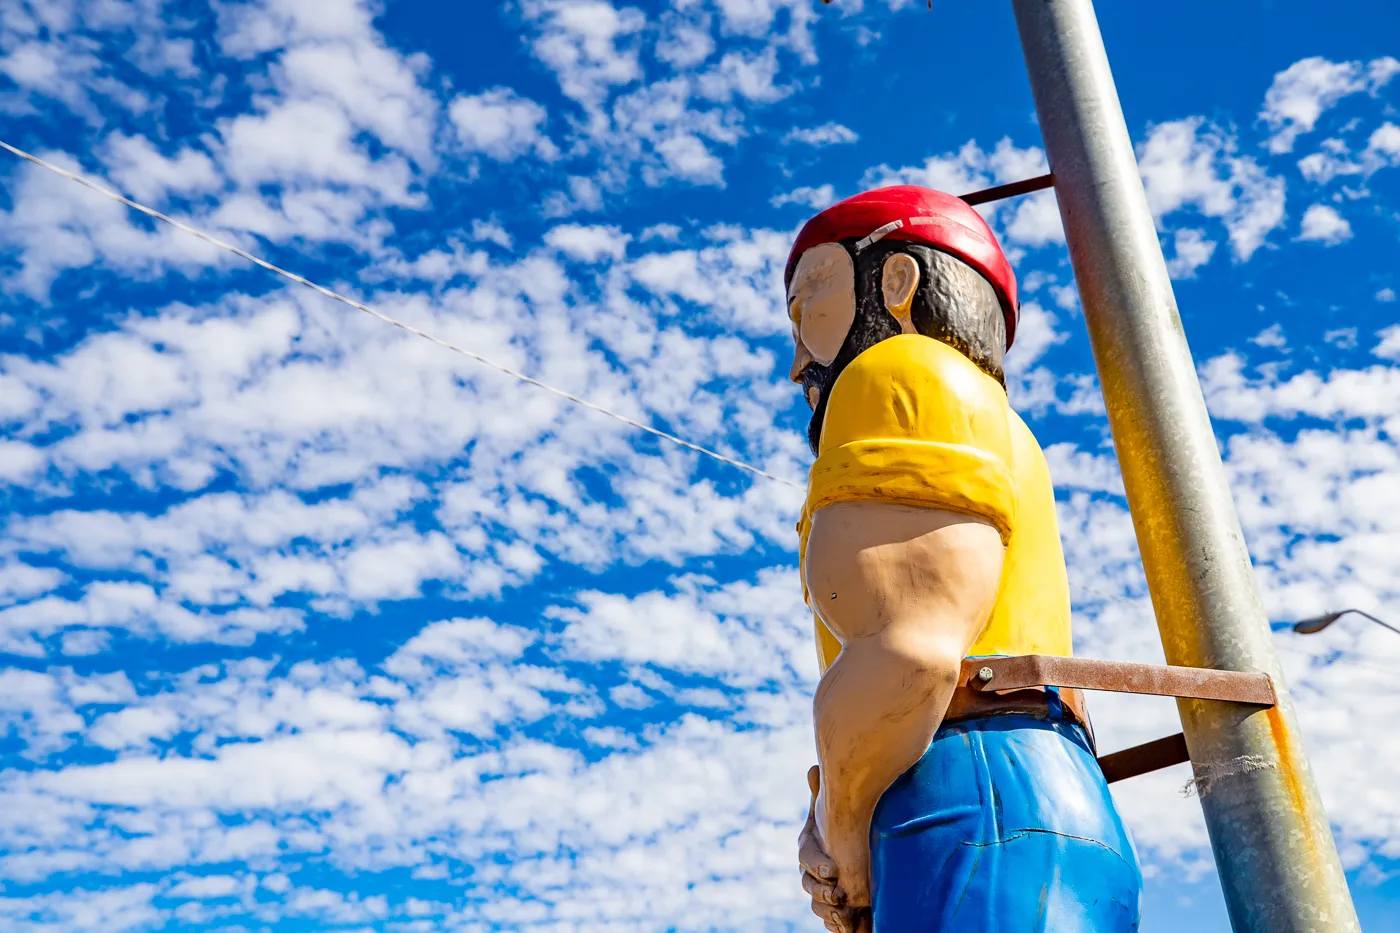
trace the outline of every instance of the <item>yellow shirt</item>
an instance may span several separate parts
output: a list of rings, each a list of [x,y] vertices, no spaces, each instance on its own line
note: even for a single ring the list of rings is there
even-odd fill
[[[1071,653],[1069,589],[1048,466],[1034,435],[1008,404],[1004,389],[956,349],[923,335],[899,335],[864,351],[844,370],[832,387],[821,433],[820,453],[810,472],[807,498],[799,525],[800,552],[804,557],[813,514],[823,506],[842,501],[869,500],[952,510],[981,517],[998,529],[1006,548],[1000,585],[989,620],[969,651],[969,656]],[[820,663],[824,671],[840,652],[840,643],[815,615]]]

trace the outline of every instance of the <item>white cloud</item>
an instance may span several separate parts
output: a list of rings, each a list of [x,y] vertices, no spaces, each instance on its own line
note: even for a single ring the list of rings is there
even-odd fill
[[[439,864],[478,899],[504,881],[553,918],[587,903],[589,924],[653,924],[682,905],[699,929],[720,921],[715,893],[727,889],[725,915],[738,897],[750,917],[793,917],[802,903],[778,840],[791,837],[801,814],[801,775],[811,742],[793,685],[810,689],[816,664],[790,567],[729,588],[682,578],[674,595],[630,599],[585,593],[586,615],[560,609],[572,619],[556,645],[582,652],[562,661],[574,667],[647,662],[628,676],[637,690],[697,700],[700,694],[671,680],[688,672],[767,688],[746,700],[737,725],[688,714],[654,729],[596,729],[600,700],[577,680],[521,660],[538,636],[484,619],[454,619],[429,624],[374,672],[344,661],[299,665],[283,676],[256,662],[192,670],[158,693],[88,695],[85,701],[123,704],[103,721],[109,744],[127,749],[120,757],[7,777],[0,796],[53,808],[43,820],[21,819],[4,831],[27,833],[32,844],[3,863],[10,877],[41,878],[54,869],[159,870],[336,849],[335,864],[364,873],[410,865]],[[233,897],[232,914],[360,916],[345,894],[294,887],[273,874],[264,887],[284,895],[268,905],[240,897],[252,887],[246,875],[180,874],[165,883],[165,897],[207,901]],[[534,722],[601,740],[612,754],[596,759],[494,728]],[[376,917],[444,916],[455,928],[459,906],[388,899],[372,910]],[[155,725],[163,736],[173,729],[198,733],[196,755],[143,749]],[[697,650],[682,657],[655,633],[652,609],[663,610]],[[511,922],[520,904],[497,892],[488,897],[494,922]],[[651,904],[621,913],[606,906],[619,891],[643,892]],[[6,902],[5,907],[26,920],[41,912],[38,904]],[[478,870],[508,852],[506,875]],[[335,817],[315,823],[301,817],[309,808]],[[730,705],[723,691],[708,687],[711,701]],[[58,712],[82,699],[59,697]],[[687,864],[706,864],[701,882]]]
[[[1249,338],[1251,343],[1264,348],[1283,349],[1287,348],[1287,340],[1282,325],[1276,322],[1253,337]]]
[[[1328,373],[1304,371],[1287,378],[1267,371],[1254,378],[1247,374],[1244,360],[1233,353],[1211,359],[1201,367],[1203,385],[1212,413],[1218,418],[1253,424],[1272,418],[1294,419],[1301,417],[1340,422],[1349,419],[1377,419],[1391,417],[1400,405],[1400,369],[1378,366],[1357,370],[1338,369]]]
[[[1397,600],[1390,544],[1397,532],[1389,506],[1400,475],[1393,439],[1373,426],[1357,430],[1304,430],[1293,439],[1259,427],[1228,442],[1226,466],[1271,618],[1293,619],[1352,604],[1379,610]],[[1355,866],[1390,846],[1392,823],[1400,813],[1373,811],[1375,792],[1324,746],[1350,747],[1356,740],[1354,704],[1363,704],[1373,678],[1384,678],[1390,658],[1400,655],[1394,636],[1373,626],[1352,626],[1300,641],[1297,636],[1279,635],[1279,648],[1300,715],[1324,801],[1349,864]],[[1085,453],[1059,444],[1048,451],[1058,483],[1115,496],[1116,501],[1075,492],[1061,503],[1061,526],[1076,599],[1076,650],[1090,656],[1157,660],[1161,657],[1150,609],[1141,597],[1143,587],[1130,520],[1121,502],[1112,455],[1088,458]],[[1180,790],[1190,773],[1176,769],[1116,786],[1114,795],[1150,863],[1168,859],[1176,873],[1200,869],[1205,843],[1198,809],[1181,806]],[[1383,417],[1387,399],[1372,405],[1369,390],[1354,382],[1375,372],[1334,372],[1321,393],[1316,377],[1234,383],[1228,405],[1208,376],[1215,417],[1285,415],[1301,402],[1316,413],[1331,408],[1340,420]],[[1099,703],[1093,706],[1100,739],[1110,749],[1177,729],[1170,707]],[[1372,747],[1369,754],[1387,759],[1400,751]]]
[[[252,0],[218,8],[220,48],[230,56],[247,59],[274,52],[269,73],[279,97],[255,97],[255,107],[273,115],[283,100],[290,102],[316,101],[339,110],[347,122],[376,136],[383,144],[429,168],[434,161],[432,144],[438,111],[437,97],[423,87],[429,64],[425,55],[404,55],[391,48],[373,25],[376,9],[360,0],[329,0],[312,10],[291,0]]]
[[[1149,203],[1159,222],[1176,211],[1190,207],[1206,217],[1220,218],[1225,226],[1237,261],[1247,260],[1263,245],[1268,234],[1284,222],[1285,180],[1271,174],[1253,159],[1236,155],[1237,143],[1231,134],[1197,116],[1154,126],[1138,148],[1138,160]],[[1202,248],[1199,239],[1194,245],[1198,256]]]
[[[8,4],[0,24],[0,73],[15,85],[0,92],[0,112],[15,115],[38,115],[55,104],[66,108],[92,127],[109,125],[115,108],[136,119],[148,114],[156,103],[152,94],[129,83],[128,75],[118,76],[134,65],[149,77],[193,78],[191,60],[193,41],[184,33],[192,25],[167,16],[163,0],[145,0],[124,4],[109,4],[87,0],[51,0],[45,3]],[[152,41],[159,34],[163,41]]]
[[[1002,222],[1005,238],[1011,244],[1037,247],[1066,243],[1057,200],[1052,191],[1044,191],[1019,198],[1014,205],[1010,205],[1005,209],[1009,214]]]
[[[1120,496],[1124,495],[1122,479],[1116,460],[1112,457],[1099,455],[1081,449],[1072,443],[1062,442],[1047,446],[1044,451],[1056,489],[1100,492]]]
[[[347,185],[371,190],[393,202],[412,203],[408,188],[413,173],[406,160],[393,156],[375,159],[354,143],[356,127],[345,112],[322,101],[294,101],[262,114],[244,114],[227,121],[223,127],[224,163],[231,178],[246,187],[275,182]]]
[[[736,326],[746,333],[773,335],[787,332],[788,323],[781,302],[781,277],[790,244],[786,235],[773,231],[743,231],[727,228],[709,230],[711,244],[703,248],[656,252],[640,258],[632,264],[632,275],[640,286],[659,296],[678,299],[700,306],[728,326]]]
[[[1372,351],[1375,356],[1385,359],[1400,362],[1400,325],[1394,325],[1381,331],[1378,335],[1382,340]]]
[[[646,23],[645,15],[635,9],[619,10],[605,0],[527,0],[521,5],[525,16],[539,25],[539,33],[530,41],[534,54],[555,72],[564,95],[593,110],[595,121],[603,116],[598,111],[612,86],[631,83],[642,76],[636,43],[632,38]]]
[[[1173,254],[1167,261],[1168,272],[1173,278],[1184,279],[1194,278],[1197,269],[1209,262],[1213,255],[1217,244],[1207,238],[1205,231],[1194,228],[1179,228],[1172,233]]]
[[[1389,287],[1384,287],[1376,292],[1375,299],[1378,301],[1387,303],[1396,301],[1397,296],[1395,290]]]
[[[512,249],[513,239],[504,227],[494,221],[484,221],[477,219],[472,221],[471,234],[472,239],[481,242],[491,242],[506,250]]]
[[[128,886],[106,890],[74,889],[26,897],[0,898],[0,915],[7,918],[12,929],[40,932],[52,930],[77,931],[81,933],[120,933],[145,929],[163,921],[153,902],[159,891],[156,885],[148,883],[136,883]]]
[[[800,813],[810,739],[801,698],[815,667],[786,553],[798,495],[749,481],[594,416],[300,290],[237,292],[204,262],[197,293],[167,281],[50,350],[38,345],[3,359],[4,470],[44,504],[8,514],[0,564],[0,632],[7,650],[47,657],[44,675],[0,678],[0,710],[35,768],[6,769],[0,788],[13,819],[0,832],[5,878],[63,884],[65,899],[7,897],[0,904],[5,929],[122,930],[169,924],[259,928],[287,921],[466,928],[482,920],[468,902],[346,895],[345,873],[409,868],[471,890],[499,926],[530,918],[640,930],[668,924],[678,904],[701,929],[744,915],[780,924],[802,908],[785,853]],[[519,248],[489,207],[420,237],[396,235],[388,208],[418,208],[448,129],[419,57],[389,55],[369,5],[263,3],[228,8],[212,55],[236,55],[245,77],[198,141],[141,130],[96,147],[113,178],[149,197],[189,197],[203,227],[298,239],[307,264],[324,262],[351,282],[333,283],[396,316],[617,410],[791,476],[801,474],[802,440],[781,422],[794,400],[766,338],[784,326],[777,281],[786,234],[718,226],[682,239],[689,224],[658,225],[641,251],[617,227],[564,224]],[[701,653],[678,674],[663,643],[629,638],[650,621],[622,596],[596,589],[597,619],[562,617],[586,603],[562,598],[553,622],[527,628],[469,617],[421,624],[425,603],[494,594],[565,566],[681,565],[701,555],[770,553],[784,569],[741,581],[657,583],[654,604],[720,626],[691,636],[730,657]],[[616,135],[662,178],[722,180],[720,155],[741,136],[744,109],[785,91],[763,37],[734,58],[722,53],[623,112],[656,129]],[[86,231],[63,266],[122,271],[123,248],[149,262],[153,280],[177,263],[123,214],[108,217],[59,185],[53,199],[17,199],[14,219]],[[58,654],[133,649],[161,657],[124,689],[62,674]],[[565,196],[597,206],[619,173],[590,164]],[[361,660],[335,656],[350,615],[372,645]],[[365,272],[315,248],[321,237],[368,251]],[[181,673],[163,652],[197,642],[210,663]],[[627,687],[651,712],[618,714]],[[298,868],[312,866],[330,880],[310,888]],[[776,779],[770,788],[751,784],[760,762]],[[61,880],[93,870],[94,891]],[[564,19],[599,7],[554,5]],[[151,872],[152,885],[131,884],[126,872]],[[601,265],[572,270],[559,254]],[[744,637],[742,654],[713,638]]]
[[[1363,163],[1372,171],[1385,165],[1393,166],[1400,165],[1400,126],[1387,122],[1373,132],[1369,138],[1363,156]]]
[[[959,151],[930,157],[922,165],[896,168],[883,164],[866,172],[860,184],[861,189],[893,184],[916,184],[955,194],[963,194],[989,185],[989,156],[971,139]],[[1003,140],[1001,145],[1010,146],[1009,140]]]
[[[1267,147],[1274,153],[1290,152],[1299,135],[1311,132],[1322,115],[1344,97],[1365,91],[1373,92],[1386,84],[1400,69],[1400,61],[1389,57],[1379,58],[1366,65],[1359,61],[1335,62],[1316,56],[1298,61],[1276,75],[1266,94],[1260,117],[1273,132]]]
[[[164,601],[146,583],[98,582],[89,585],[79,601],[47,596],[0,610],[0,650],[24,656],[42,656],[45,652],[43,640],[56,633],[69,633],[105,628],[124,629],[149,639],[161,636],[177,643],[251,644],[258,633],[287,633],[302,627],[298,614],[288,610],[245,607],[226,612],[194,612],[173,601]]]
[[[710,18],[702,13],[690,19],[674,11],[662,17],[663,34],[657,43],[655,51],[658,58],[678,70],[692,68],[704,62],[716,50],[716,42],[711,30]]]
[[[185,147],[172,157],[163,156],[146,137],[114,133],[105,139],[107,170],[121,190],[139,200],[150,202],[162,200],[168,191],[187,196],[212,192],[221,187],[223,179],[211,158],[205,152]]]
[[[757,110],[791,94],[799,85],[781,79],[794,54],[803,65],[816,60],[806,27],[814,14],[790,0],[724,0],[715,11],[690,2],[660,15],[656,23],[636,8],[619,6],[605,0],[530,0],[522,5],[530,50],[556,76],[563,94],[580,108],[580,117],[570,119],[571,135],[563,147],[572,155],[596,155],[606,167],[590,181],[607,192],[619,192],[630,178],[639,177],[650,187],[678,181],[689,185],[724,185],[724,151],[752,133],[748,123]],[[556,217],[595,207],[573,192],[553,192],[546,198],[546,215]],[[650,67],[653,58],[665,67]]]
[[[760,53],[728,52],[711,68],[697,75],[696,86],[699,92],[708,99],[726,102],[736,98],[758,102],[771,102],[786,96],[792,89],[779,87],[775,82],[778,71],[776,50],[770,47]]]
[[[1324,333],[1324,341],[1343,350],[1355,349],[1359,343],[1359,335],[1356,327],[1329,330]]]
[[[1006,378],[1008,394],[1012,404],[1018,411],[1038,414],[1048,409],[1061,407],[1058,391],[1061,380],[1058,375],[1043,364],[1043,357],[1051,348],[1069,339],[1069,334],[1060,329],[1058,316],[1034,300],[1023,300],[1014,343],[1006,358]]]
[[[859,137],[855,132],[842,124],[830,122],[815,127],[807,128],[793,128],[783,137],[783,141],[790,143],[794,142],[815,147],[822,147],[832,145],[849,144],[858,141]]]
[[[1400,165],[1400,127],[1387,121],[1372,132],[1360,153],[1354,154],[1345,141],[1338,138],[1330,138],[1321,142],[1319,150],[1301,159],[1298,164],[1300,171],[1309,180],[1322,185],[1340,176],[1359,175],[1367,177],[1384,168]]]
[[[1352,237],[1352,230],[1348,221],[1334,208],[1329,205],[1313,204],[1307,208],[1302,218],[1298,240],[1316,242],[1330,246],[1344,242]]]
[[[546,218],[564,217],[582,211],[598,211],[604,206],[603,192],[599,184],[593,178],[582,176],[570,176],[567,180],[567,190],[560,190],[549,193],[545,198],[542,207],[542,212]]]
[[[664,170],[654,169],[645,176],[649,184],[659,184],[661,180],[674,177],[700,184],[723,185],[723,163],[697,136],[686,134],[669,137],[657,144],[656,150],[664,161]]]
[[[0,480],[12,483],[18,483],[28,481],[44,467],[45,457],[39,449],[30,444],[18,441],[0,440]]]
[[[605,257],[615,261],[623,258],[631,236],[623,233],[619,228],[606,226],[584,226],[573,224],[565,224],[553,228],[544,235],[546,243],[569,257],[585,262],[596,262]]]
[[[455,129],[458,141],[470,152],[479,152],[499,160],[507,161],[532,151],[544,158],[553,158],[558,151],[540,129],[548,114],[542,106],[517,94],[509,88],[497,87],[472,96],[459,96],[449,104],[448,115]]]
[[[127,207],[41,168],[25,164],[16,170],[11,209],[0,224],[0,247],[17,257],[19,268],[5,276],[15,289],[36,299],[46,299],[53,282],[64,270],[86,268],[101,260],[111,269],[134,278],[153,279],[173,270],[192,275],[208,267],[228,264],[231,257],[166,225],[137,225]],[[61,153],[39,153],[41,157],[72,171],[83,172],[83,167]]]
[[[819,187],[802,186],[784,194],[776,195],[770,199],[770,204],[775,207],[780,207],[790,204],[800,205],[815,210],[823,209],[835,201],[835,194],[834,187],[830,184],[824,184]]]
[[[739,584],[724,594],[705,585],[708,581],[689,578],[675,579],[676,593],[648,592],[630,598],[588,590],[576,595],[578,606],[553,608],[551,615],[568,623],[559,638],[571,657],[583,660],[613,659],[654,665],[677,672],[709,674],[732,686],[755,686],[765,683],[810,682],[815,676],[815,654],[810,637],[801,623],[805,616],[794,568],[772,568],[764,571],[757,582]],[[776,619],[788,620],[772,629]]]
[[[1008,356],[1007,362],[1010,369],[1017,373],[1025,372],[1052,347],[1066,340],[1068,335],[1058,329],[1059,317],[1034,301],[1025,301],[1022,306],[1017,326],[1013,353]]]
[[[195,146],[188,144],[167,155],[151,142],[165,134],[159,125],[142,135],[119,132],[94,140],[89,149],[101,155],[114,182],[98,180],[152,199],[172,193],[193,198],[193,222],[237,242],[245,230],[270,239],[334,240],[365,247],[379,244],[391,228],[379,212],[384,206],[417,207],[427,203],[413,187],[421,172],[434,170],[438,103],[419,81],[426,76],[427,58],[392,51],[373,27],[369,7],[349,0],[326,4],[316,17],[283,0],[259,0],[219,7],[218,51],[256,63],[233,62],[249,96],[248,108],[215,121]],[[105,259],[127,275],[157,279],[172,267],[188,274],[225,261],[203,244],[164,228],[151,232],[116,205],[101,206],[70,183],[24,181],[5,229],[9,247],[21,257],[13,279],[27,294],[43,296],[60,273]],[[156,75],[179,62],[154,51],[151,37],[195,25],[166,18],[161,2],[141,2],[118,9],[107,3],[46,7],[43,24],[8,18],[0,32],[0,43],[12,41],[15,27],[34,33],[79,21],[94,32],[79,41],[85,48],[99,48],[96,38],[125,47]],[[197,81],[189,75],[173,90],[190,95],[197,107],[208,107],[205,95],[223,92],[227,75]],[[59,97],[82,114],[92,105],[85,89],[81,95]],[[64,88],[92,74],[80,68],[56,78]],[[225,193],[218,206],[208,206],[207,195]],[[55,228],[38,236],[35,225]]]
[[[675,242],[680,238],[681,228],[675,224],[662,223],[650,226],[642,231],[640,238],[643,242],[658,239],[668,242]]]
[[[1319,143],[1319,149],[1299,160],[1298,167],[1302,175],[1310,181],[1320,184],[1326,184],[1334,178],[1345,175],[1362,173],[1365,169],[1360,162],[1350,159],[1350,150],[1346,142],[1339,138],[1328,138]]]
[[[40,761],[77,741],[87,728],[83,715],[99,704],[124,704],[136,700],[135,692],[125,674],[109,674],[86,678],[75,676],[71,669],[61,668],[42,673],[10,668],[0,672],[0,725],[22,745],[24,758]]]
[[[756,38],[767,37],[796,53],[807,63],[816,62],[816,52],[811,33],[811,27],[818,14],[810,5],[799,0],[716,0],[723,28],[727,32]],[[779,16],[786,13],[785,32],[777,28]]]

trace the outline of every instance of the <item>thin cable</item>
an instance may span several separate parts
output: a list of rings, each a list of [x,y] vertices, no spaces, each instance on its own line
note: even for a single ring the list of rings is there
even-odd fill
[[[232,253],[265,269],[407,332],[544,391],[695,452],[758,476],[796,488],[803,488],[800,484],[688,441],[550,385],[474,352],[444,340],[266,261],[235,246],[119,194],[0,140],[0,146],[17,156],[224,250]]]

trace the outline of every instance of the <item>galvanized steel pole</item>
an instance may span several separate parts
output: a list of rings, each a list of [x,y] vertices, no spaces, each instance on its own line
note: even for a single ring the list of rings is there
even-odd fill
[[[1360,929],[1331,833],[1305,757],[1201,390],[1189,351],[1091,0],[1012,0],[1078,287],[1166,658],[1171,664],[1270,673],[1280,689],[1280,706],[1264,711],[1211,701],[1179,701],[1179,710],[1233,928],[1238,933],[1349,933]]]

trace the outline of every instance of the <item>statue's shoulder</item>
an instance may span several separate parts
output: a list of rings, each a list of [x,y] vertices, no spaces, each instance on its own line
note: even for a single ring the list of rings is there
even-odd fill
[[[878,343],[861,353],[846,367],[831,390],[822,430],[822,450],[857,440],[872,438],[903,438],[966,444],[1009,456],[1006,394],[999,383],[981,371],[956,348],[922,335],[900,335]]]
[[[831,392],[831,405],[847,404],[866,409],[881,397],[919,399],[924,405],[933,404],[955,407],[1006,409],[1005,391],[997,381],[982,371],[960,351],[941,341],[923,335],[907,334],[889,338],[865,350],[850,363],[838,378]]]

